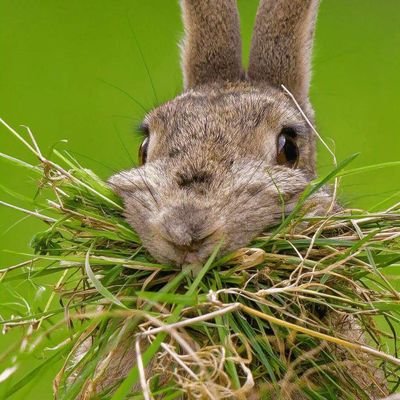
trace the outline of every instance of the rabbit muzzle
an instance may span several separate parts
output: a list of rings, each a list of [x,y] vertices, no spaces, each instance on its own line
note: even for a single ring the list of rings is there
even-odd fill
[[[266,229],[280,222],[285,214],[290,212],[299,195],[307,185],[308,180],[303,171],[280,166],[271,166],[262,160],[239,159],[229,163],[229,168],[221,167],[216,171],[214,166],[209,170],[203,169],[196,174],[191,171],[190,180],[183,166],[168,165],[168,160],[162,160],[147,164],[143,167],[125,172],[111,179],[110,183],[124,200],[126,219],[139,235],[148,251],[160,262],[178,265],[203,263],[219,245],[221,255],[247,245],[252,239]],[[199,176],[208,177],[200,180]]]

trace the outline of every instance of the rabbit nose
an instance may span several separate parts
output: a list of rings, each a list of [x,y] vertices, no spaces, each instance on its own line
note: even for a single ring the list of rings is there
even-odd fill
[[[161,234],[165,240],[184,252],[198,250],[208,238],[214,234],[218,230],[212,222],[213,220],[209,210],[204,209],[200,209],[193,207],[183,206],[174,208],[164,216],[161,226]]]
[[[177,225],[175,226],[169,226],[166,230],[167,235],[163,235],[166,240],[171,243],[176,247],[183,251],[192,251],[198,249],[206,239],[210,236],[208,233],[199,236],[199,231],[195,227],[187,226],[181,226]]]

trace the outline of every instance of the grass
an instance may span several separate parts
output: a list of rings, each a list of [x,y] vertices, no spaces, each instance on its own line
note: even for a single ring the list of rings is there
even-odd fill
[[[331,215],[308,218],[302,210],[306,199],[330,181],[363,170],[349,168],[352,157],[339,164],[328,176],[309,184],[293,213],[280,224],[256,238],[249,246],[220,258],[217,249],[200,270],[157,264],[141,245],[139,237],[124,220],[122,202],[98,176],[85,168],[66,151],[52,150],[52,154],[44,158],[30,130],[26,138],[1,121],[40,161],[36,166],[3,154],[4,161],[25,169],[35,176],[38,188],[34,209],[3,203],[43,221],[43,229],[32,240],[32,254],[21,255],[21,263],[0,270],[0,281],[11,286],[28,280],[51,283],[51,289],[41,310],[3,314],[0,323],[7,334],[22,330],[23,335],[0,359],[7,367],[0,375],[1,382],[11,380],[28,354],[34,353],[52,334],[58,341],[40,364],[23,377],[8,386],[6,398],[30,383],[49,365],[62,356],[65,363],[56,380],[57,399],[76,399],[83,389],[91,398],[108,399],[177,398],[183,395],[189,398],[246,398],[255,385],[263,398],[289,398],[298,391],[307,399],[369,399],[358,378],[365,375],[370,383],[385,378],[392,393],[400,386],[399,369],[400,295],[392,285],[392,275],[400,269],[400,203],[380,212],[346,209]],[[123,359],[128,353],[133,364],[109,387],[104,386],[104,378],[116,368],[115,359]],[[346,319],[364,331],[365,341],[338,328]],[[87,353],[77,361],[75,352],[89,341],[91,345]],[[379,369],[380,373],[370,373],[372,364]]]

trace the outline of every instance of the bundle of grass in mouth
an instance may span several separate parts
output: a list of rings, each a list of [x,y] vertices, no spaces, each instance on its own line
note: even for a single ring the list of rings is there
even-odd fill
[[[20,282],[29,278],[38,282],[52,275],[52,290],[45,308],[41,313],[20,315],[1,322],[5,332],[24,329],[23,343],[18,352],[8,352],[9,365],[2,379],[7,380],[17,371],[25,353],[34,352],[47,335],[59,332],[60,342],[38,367],[9,387],[8,396],[23,387],[54,360],[64,357],[65,364],[54,382],[57,399],[194,398],[259,398],[358,399],[381,398],[396,390],[400,384],[397,334],[399,330],[400,296],[392,286],[388,278],[398,266],[400,258],[400,205],[373,214],[357,210],[343,210],[329,216],[306,217],[302,206],[309,197],[330,180],[352,172],[348,167],[350,160],[344,162],[325,178],[311,183],[292,212],[280,225],[256,238],[248,247],[218,258],[218,246],[204,266],[180,268],[156,263],[141,245],[138,236],[124,220],[121,202],[105,182],[81,165],[66,151],[55,151],[45,159],[31,134],[32,143],[6,125],[40,160],[40,165],[33,165],[3,154],[5,160],[29,170],[36,175],[39,191],[36,211],[9,205],[42,220],[46,227],[32,239],[33,256],[20,264],[0,270],[2,282]]]

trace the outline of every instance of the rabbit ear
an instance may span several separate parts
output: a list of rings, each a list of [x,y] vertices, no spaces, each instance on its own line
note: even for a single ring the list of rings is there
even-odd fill
[[[302,104],[308,99],[311,70],[311,54],[314,30],[319,0],[261,0],[257,14],[251,48],[248,76],[251,81],[264,81],[278,87],[284,84]]]
[[[222,81],[236,81],[242,76],[241,51],[240,26],[236,0],[181,0],[185,31],[185,35],[182,46],[182,65],[184,77],[184,85],[186,89],[206,83]]]

